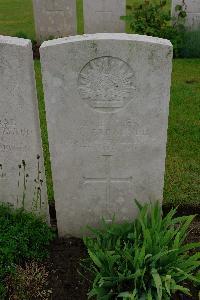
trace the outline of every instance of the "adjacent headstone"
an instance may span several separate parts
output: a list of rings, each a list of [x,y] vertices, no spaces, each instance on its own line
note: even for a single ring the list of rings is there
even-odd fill
[[[185,24],[188,30],[192,30],[191,31],[200,29],[200,0],[184,0],[184,7],[187,13]],[[176,14],[175,8],[177,5],[181,5],[183,4],[183,0],[172,0],[172,15],[176,17],[177,17],[177,12]]]
[[[118,33],[125,32],[125,22],[119,19],[120,17],[126,15],[126,0],[83,0],[84,22],[84,33],[103,33],[107,32],[107,33],[111,32]]]
[[[38,113],[34,73],[31,41],[12,37],[0,36],[0,129],[0,201],[10,203],[17,207],[23,207],[30,210],[47,213],[47,197],[42,154]]]
[[[134,202],[134,198],[142,203],[152,200],[162,201],[166,148],[171,75],[172,47],[168,40],[144,36],[123,34],[97,34],[72,37],[45,42],[41,47],[41,57],[46,104],[47,117],[57,216],[59,235],[66,235],[81,236],[82,230],[87,224],[97,226],[102,216],[110,223],[114,213],[117,221],[135,217],[137,212]]]
[[[33,0],[34,13],[35,17],[35,22],[36,34],[37,40],[42,41],[46,39],[59,37],[63,37],[76,34],[76,0]]]

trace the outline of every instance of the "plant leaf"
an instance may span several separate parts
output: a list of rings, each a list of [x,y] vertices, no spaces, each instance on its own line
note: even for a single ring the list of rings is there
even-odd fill
[[[155,284],[157,290],[158,300],[162,300],[162,283],[161,278],[156,269],[152,269],[152,273],[151,271]]]

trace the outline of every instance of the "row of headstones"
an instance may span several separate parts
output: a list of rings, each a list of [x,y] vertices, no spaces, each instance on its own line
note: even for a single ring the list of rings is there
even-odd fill
[[[77,31],[76,0],[33,0],[37,40],[42,41],[51,37],[62,37],[72,35],[76,35]],[[126,0],[83,0],[84,24],[84,33],[116,32],[118,33],[125,32],[125,22],[120,19],[120,17],[126,15]],[[185,0],[186,9],[187,13],[186,26],[191,30],[197,29],[200,25],[200,0]],[[172,0],[172,15],[176,16],[175,8],[177,4],[182,4],[184,0]]]
[[[51,37],[63,37],[71,35],[76,35],[77,31],[76,0],[33,0],[33,3],[35,19],[36,34],[37,40],[42,41]],[[126,0],[84,0],[83,4],[84,12],[84,32],[87,33],[110,32],[125,32],[125,24],[121,19],[120,21],[120,16],[125,15],[126,7]]]
[[[171,75],[172,47],[170,41],[145,36],[122,34],[94,34],[96,35],[77,36],[44,42],[40,49],[47,118],[48,131],[59,235],[81,236],[82,230],[87,224],[97,226],[102,216],[109,223],[115,213],[116,220],[132,219],[137,213],[133,198],[143,203],[152,200],[162,201],[166,150],[168,115]],[[0,201],[9,202],[17,206],[47,213],[47,198],[40,133],[34,71],[31,44],[29,40],[0,36],[0,103],[1,107],[0,124]]]

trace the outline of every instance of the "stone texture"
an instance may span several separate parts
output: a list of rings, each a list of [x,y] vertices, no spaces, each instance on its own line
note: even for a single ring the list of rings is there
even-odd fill
[[[39,123],[35,83],[32,53],[31,41],[22,39],[0,36],[0,108],[1,106],[0,115],[0,201],[10,203],[17,207],[23,206],[23,201],[25,208],[39,211],[42,209],[46,214],[47,202],[46,186],[44,176]],[[38,163],[40,164],[39,168],[41,172],[38,178]],[[23,165],[22,160],[25,161],[26,166]],[[39,159],[36,158],[39,154]]]
[[[172,47],[170,42],[166,40],[144,36],[123,34],[97,34],[72,37],[45,42],[40,49],[45,93],[48,128],[59,234],[63,235],[82,236],[82,230],[87,224],[97,226],[102,216],[109,222],[115,213],[118,222],[136,216],[137,212],[134,202],[135,197],[140,203],[157,200],[162,201],[165,164],[168,116],[171,75]]]
[[[195,30],[199,29],[200,31],[200,1],[198,0],[185,0],[186,9],[187,15],[186,19],[185,24],[188,30]],[[176,17],[177,16],[177,12],[176,14],[175,9],[176,5],[180,5],[182,4],[182,0],[172,0],[172,15]]]
[[[126,0],[83,0],[84,20],[84,33],[101,33],[108,32],[106,33],[112,32],[116,33],[125,32],[125,22],[119,19],[126,14]]]
[[[37,40],[42,41],[51,37],[63,37],[76,34],[76,0],[33,0],[36,34]]]

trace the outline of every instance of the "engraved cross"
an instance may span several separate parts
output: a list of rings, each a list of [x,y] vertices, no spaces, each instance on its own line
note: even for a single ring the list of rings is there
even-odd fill
[[[111,186],[112,183],[123,182],[131,182],[132,180],[132,176],[125,178],[115,178],[111,176],[111,169],[110,164],[111,156],[113,155],[103,155],[103,156],[105,160],[105,167],[106,175],[105,177],[101,177],[97,178],[98,177],[93,178],[89,178],[83,177],[84,181],[84,184],[89,183],[105,183],[106,185],[106,200],[108,201],[110,200]]]

